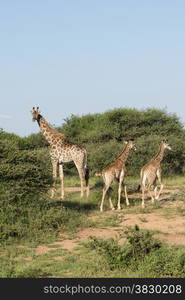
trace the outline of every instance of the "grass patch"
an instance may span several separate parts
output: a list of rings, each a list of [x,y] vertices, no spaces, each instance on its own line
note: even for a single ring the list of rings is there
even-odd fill
[[[179,207],[177,207],[176,211],[178,215],[183,216],[185,216],[185,208]]]
[[[91,189],[89,198],[84,197],[80,199],[80,192],[67,192],[63,201],[57,198],[51,200],[48,196],[42,194],[38,196],[34,194],[30,197],[15,197],[1,193],[0,198],[1,203],[0,216],[1,241],[0,256],[1,269],[0,272],[0,277],[30,277],[34,278],[43,277],[160,277],[184,277],[184,247],[171,247],[161,243],[158,249],[152,246],[150,250],[146,250],[148,246],[151,246],[151,240],[157,231],[150,231],[148,239],[141,230],[129,233],[141,244],[133,251],[133,245],[128,240],[128,235],[126,244],[120,245],[118,240],[111,240],[91,239],[88,246],[81,245],[76,247],[73,253],[63,249],[52,243],[60,238],[57,233],[62,232],[66,232],[69,238],[73,238],[76,232],[82,228],[89,227],[103,228],[104,227],[118,227],[125,214],[146,214],[159,210],[159,214],[170,219],[175,217],[176,215],[184,217],[184,208],[180,206],[176,208],[171,207],[166,203],[155,202],[153,205],[150,200],[146,201],[146,209],[141,209],[141,199],[130,199],[130,207],[126,207],[124,197],[121,200],[123,210],[119,212],[106,212],[102,214],[99,213],[99,207],[102,195],[102,183],[95,178],[90,178]],[[50,251],[42,255],[36,255],[36,246],[39,244],[46,244]],[[134,185],[138,181],[133,178],[129,177],[127,182],[129,193],[134,192]],[[174,195],[174,199],[184,201],[185,197],[184,187],[180,186],[180,191]],[[178,179],[164,179],[172,190],[179,179],[183,184],[183,178]],[[117,183],[113,185],[112,199],[116,207],[117,201]],[[67,179],[64,186],[76,186],[72,183],[78,182],[78,177],[70,178],[70,184]],[[143,215],[140,219],[141,222],[146,223],[148,219]],[[104,208],[109,210],[109,203],[106,199]]]
[[[118,214],[117,213],[113,213],[109,214],[109,212],[107,213],[99,213],[98,218],[97,217],[95,222],[94,220],[94,227],[98,228],[111,227],[119,227],[119,225],[121,221],[121,220]]]
[[[120,246],[117,240],[110,239],[108,240],[98,239],[92,236],[86,246],[91,249],[94,250],[103,256],[109,266],[110,270],[114,270],[119,269],[126,274],[135,272],[135,277],[185,277],[185,248],[170,247],[153,238],[153,233],[149,231],[140,230],[138,226],[135,226],[135,228],[129,228],[125,232],[127,239],[128,243]]]
[[[87,218],[88,213],[91,209],[93,204],[83,202],[79,203],[76,201],[75,203],[68,201],[52,201],[46,197],[41,198],[31,198],[29,203],[24,203],[19,199],[15,202],[7,199],[7,202],[2,202],[0,213],[0,229],[1,227],[0,237],[2,242],[11,243],[23,241],[34,243],[41,243],[46,241],[50,242],[55,239],[60,231],[75,232],[80,228],[87,227],[91,225]]]
[[[180,176],[174,175],[176,176],[170,176],[166,178],[165,179],[164,184],[165,182],[165,187],[167,187],[171,189],[173,188],[173,189],[177,188],[178,189],[184,188],[185,184],[185,178],[184,176]]]

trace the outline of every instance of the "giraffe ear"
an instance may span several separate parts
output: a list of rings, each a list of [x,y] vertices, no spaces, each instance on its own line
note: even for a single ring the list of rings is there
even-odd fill
[[[125,144],[128,144],[128,141],[124,141]]]

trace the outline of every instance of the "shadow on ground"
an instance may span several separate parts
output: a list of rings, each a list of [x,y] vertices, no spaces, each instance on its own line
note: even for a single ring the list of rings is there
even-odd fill
[[[76,201],[66,200],[62,200],[64,201],[56,200],[58,201],[53,201],[46,204],[46,207],[50,208],[53,207],[63,208],[64,207],[73,210],[85,212],[89,212],[95,210],[97,210],[97,205],[93,203],[88,202],[82,203]]]

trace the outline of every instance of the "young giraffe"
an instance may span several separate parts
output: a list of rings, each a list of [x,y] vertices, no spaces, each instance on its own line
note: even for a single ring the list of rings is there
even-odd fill
[[[100,207],[100,211],[103,211],[103,205],[106,194],[108,191],[112,183],[115,179],[117,179],[119,183],[118,190],[118,200],[117,209],[119,210],[121,209],[120,202],[121,195],[122,185],[123,184],[126,170],[125,164],[128,157],[129,151],[131,149],[135,151],[136,151],[136,148],[132,140],[125,142],[126,145],[124,149],[121,153],[116,159],[113,163],[106,167],[102,170],[101,175],[103,177],[104,185],[102,198]],[[124,185],[125,196],[126,200],[126,204],[129,205],[129,202],[127,192],[126,185]],[[109,199],[110,207],[113,211],[114,207],[111,200],[111,198],[109,195]],[[95,175],[99,175],[98,173]]]
[[[158,153],[141,169],[140,178],[141,176],[141,185],[140,185],[142,193],[142,206],[144,209],[145,205],[144,198],[146,189],[149,193],[152,201],[153,203],[155,199],[157,200],[162,192],[163,186],[161,179],[161,169],[160,164],[164,156],[164,153],[165,149],[171,150],[171,148],[167,142],[168,141],[162,141],[160,145]],[[156,180],[158,179],[160,184],[160,188],[158,194],[157,193],[157,189]],[[154,198],[151,193],[150,189],[153,184],[155,186],[154,191]]]
[[[50,145],[50,155],[52,164],[53,172],[53,182],[52,193],[51,197],[53,197],[55,192],[55,187],[58,170],[59,168],[59,174],[61,182],[61,198],[64,199],[64,183],[63,164],[68,162],[73,161],[78,171],[81,183],[81,198],[84,193],[84,182],[86,185],[86,189],[87,197],[89,194],[88,178],[87,159],[87,154],[86,149],[79,145],[67,141],[64,135],[53,128],[52,128],[40,113],[39,108],[33,107],[32,112],[31,110],[32,116],[32,120],[37,121],[41,131],[47,141]]]

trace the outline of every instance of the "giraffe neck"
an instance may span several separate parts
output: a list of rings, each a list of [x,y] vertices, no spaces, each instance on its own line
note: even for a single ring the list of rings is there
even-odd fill
[[[118,156],[118,161],[119,159],[122,163],[123,165],[125,163],[128,157],[130,148],[129,148],[128,144],[127,144],[124,149],[122,153]]]
[[[53,145],[53,141],[56,136],[56,135],[60,135],[62,137],[63,135],[59,133],[59,132],[49,125],[49,124],[40,114],[37,121],[41,131],[45,138],[51,146],[52,143]]]
[[[162,160],[164,156],[164,152],[165,150],[163,146],[161,145],[160,144],[160,148],[158,152],[154,157],[153,160],[158,163],[160,163]]]

